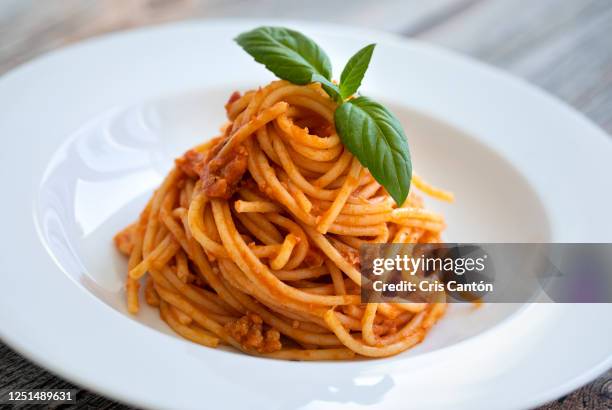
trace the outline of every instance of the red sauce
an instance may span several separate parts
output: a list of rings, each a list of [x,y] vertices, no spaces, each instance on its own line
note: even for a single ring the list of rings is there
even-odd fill
[[[195,150],[189,150],[181,157],[175,160],[176,165],[186,174],[191,177],[199,177],[203,183],[203,192],[210,198],[216,198],[229,199],[236,189],[243,176],[247,169],[248,161],[248,151],[243,145],[239,145],[220,156],[217,155],[228,139],[228,137],[219,139],[215,146],[206,155]]]
[[[235,321],[225,325],[225,328],[231,336],[237,340],[245,349],[255,350],[261,353],[267,353],[277,351],[281,349],[282,345],[280,341],[280,333],[275,329],[268,329],[264,331],[262,318],[256,314],[249,312],[246,315]]]

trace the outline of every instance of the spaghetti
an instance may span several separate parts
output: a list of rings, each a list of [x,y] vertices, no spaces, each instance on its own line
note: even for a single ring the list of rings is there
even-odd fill
[[[358,356],[379,357],[394,355],[419,343],[445,310],[445,303],[360,303],[359,246],[364,243],[407,243],[438,242],[445,226],[443,216],[425,209],[422,198],[412,192],[400,208],[340,141],[335,131],[333,115],[336,105],[317,84],[300,86],[277,80],[262,89],[233,94],[225,106],[229,120],[219,137],[192,149],[180,157],[135,222],[116,235],[115,242],[119,250],[128,255],[127,302],[129,313],[139,312],[139,287],[144,280],[144,301],[158,308],[162,319],[180,336],[206,346],[228,345],[250,354],[293,360],[325,360],[348,359]],[[412,183],[421,190],[440,199],[452,199],[450,194],[431,187],[416,176]]]

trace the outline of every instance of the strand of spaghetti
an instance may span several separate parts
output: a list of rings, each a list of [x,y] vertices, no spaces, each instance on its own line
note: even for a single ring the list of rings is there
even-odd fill
[[[290,219],[274,213],[265,214],[265,219],[274,224],[283,228],[288,231],[299,239],[296,247],[293,253],[293,257],[287,262],[284,268],[288,270],[298,267],[305,259],[309,249],[309,244],[308,239],[305,233],[298,224],[297,224]],[[262,223],[263,219],[257,222]]]
[[[229,120],[233,121],[239,113],[243,112],[250,102],[253,97],[255,93],[253,91],[249,91],[232,102],[228,102],[225,106],[226,112]]]
[[[315,220],[314,216],[306,213],[301,209],[294,198],[290,195],[277,178],[273,169],[256,145],[249,140],[245,141],[249,152],[248,165],[249,170],[256,180],[261,190],[281,203],[294,215],[299,219],[307,223],[314,224]]]
[[[345,348],[339,348],[337,349],[285,349],[275,352],[264,354],[265,357],[277,359],[310,361],[329,360],[346,360],[355,358],[355,352]]]
[[[236,315],[240,313],[232,308],[229,312],[225,309],[221,308],[216,304],[205,297],[196,291],[189,285],[184,283],[168,269],[162,269],[161,272],[164,277],[179,293],[183,295],[191,301],[207,310],[209,312],[221,315]]]
[[[331,123],[333,122],[333,112],[336,105],[328,98],[323,95],[315,88],[307,86],[305,87],[297,86],[284,81],[279,81],[276,85],[266,97],[261,104],[262,108],[268,107],[281,100],[287,101],[291,98],[294,102],[296,96],[302,97],[297,100],[297,104],[289,102],[293,105],[300,105],[318,113]]]
[[[348,260],[352,263],[352,262],[356,262],[359,258],[359,253],[358,249],[352,247],[352,246],[348,245],[335,237],[330,237],[330,241],[333,246]]]
[[[430,328],[444,313],[446,309],[446,303],[434,303],[428,314],[423,321],[423,327],[426,329]]]
[[[190,249],[190,255],[197,267],[199,272],[204,279],[224,301],[237,311],[243,313],[245,312],[244,308],[230,293],[212,270],[208,261],[198,243],[193,239],[189,241]]]
[[[266,245],[274,245],[282,243],[283,239],[281,235],[275,227],[266,219],[261,217],[255,218],[252,215],[239,213],[235,215],[241,223],[243,225],[248,229],[251,234]]]
[[[255,213],[279,212],[283,209],[271,202],[257,201],[245,201],[239,200],[235,202],[234,206],[237,212],[242,213],[248,213],[246,212]]]
[[[417,228],[407,227],[402,227],[398,232],[398,237],[400,234],[404,236],[399,236],[397,242],[396,242],[394,238],[394,243],[401,242],[404,243],[418,243],[425,232],[425,230]]]
[[[255,245],[254,242],[248,244],[252,252],[259,258],[266,258],[275,257],[280,252],[282,245],[265,245],[261,246],[259,245]]]
[[[411,227],[402,226],[401,228],[396,231],[392,240],[392,243],[405,243],[410,242],[406,239],[408,238],[410,234],[414,232],[413,228]]]
[[[327,328],[322,318],[317,318],[316,321],[307,321],[303,319],[297,319],[286,316],[281,312],[276,312],[282,314],[279,318],[293,327],[293,328],[302,330],[307,332],[319,334],[325,334],[330,336],[335,337]],[[337,345],[340,345],[339,340]],[[269,308],[273,311],[275,309]]]
[[[205,232],[203,217],[203,207],[207,204],[207,199],[205,194],[202,192],[195,196],[190,205],[188,211],[188,221],[190,230],[193,236],[206,251],[218,257],[227,257],[227,252],[223,246],[212,239]]]
[[[199,344],[210,347],[217,347],[219,343],[219,339],[214,336],[181,323],[173,317],[172,313],[168,310],[168,304],[163,300],[160,305],[160,312],[161,316],[175,332],[187,339]]]
[[[322,216],[316,227],[316,228],[321,234],[325,234],[330,228],[332,224],[340,213],[349,196],[357,186],[360,173],[362,169],[361,164],[356,157],[354,157],[348,175],[344,184],[338,193],[336,198],[330,207]],[[356,236],[363,236],[361,235],[353,235]]]
[[[362,198],[368,199],[369,198],[377,193],[381,187],[381,186],[377,181],[373,181],[360,188],[359,192],[356,193],[356,195]]]
[[[286,100],[293,98],[306,98],[309,102],[318,103],[320,112],[315,108],[311,108],[306,105],[303,106],[311,111],[317,112],[329,122],[333,121],[333,113],[337,105],[327,94],[323,89],[320,83],[312,83],[303,87],[299,90],[295,90],[286,96]],[[290,103],[293,105],[301,106],[300,104]],[[294,86],[292,83],[290,86]]]
[[[432,197],[441,200],[448,202],[454,202],[454,196],[451,192],[440,189],[433,186],[429,184],[422,179],[417,175],[413,173],[412,178],[412,182],[418,189]]]
[[[145,221],[146,216],[144,212],[132,232],[132,236],[135,236],[135,241],[131,252],[130,253],[128,261],[128,272],[140,263],[142,259],[142,248],[144,236],[142,227]],[[129,274],[127,275],[126,290],[127,304],[128,312],[135,314],[139,311],[139,300],[138,296],[140,285],[139,281],[129,276]]]
[[[314,181],[313,184],[316,187],[320,188],[324,188],[328,185],[334,181],[344,173],[349,165],[353,157],[351,153],[350,153],[346,148],[340,157],[330,169]]]
[[[439,232],[445,229],[445,224],[437,222],[431,222],[426,220],[408,219],[404,219],[395,223],[405,226],[416,228],[420,228],[428,231]]]
[[[388,318],[393,319],[397,318],[402,312],[402,311],[398,309],[395,305],[392,305],[388,303],[379,303],[378,306],[378,310],[380,313]]]
[[[187,240],[185,232],[182,227],[176,221],[172,215],[172,211],[171,209],[172,205],[176,199],[176,191],[172,190],[167,194],[162,203],[162,206],[160,212],[159,217],[162,222],[168,230],[173,236],[176,241],[180,244],[181,248],[188,252],[188,247]]]
[[[304,192],[300,189],[293,183],[291,181],[287,181],[287,186],[288,190],[294,197],[299,205],[305,213],[309,214],[312,209],[312,203],[307,197]]]
[[[341,213],[336,217],[335,222],[340,225],[360,225],[364,226],[377,225],[383,223],[385,223],[391,219],[391,216],[389,212],[383,212],[385,213],[371,214],[359,216],[355,215],[344,215]]]
[[[355,283],[358,285],[361,283],[361,274],[354,266],[344,259],[340,253],[334,248],[324,236],[313,228],[303,224],[302,226],[304,230],[310,238],[327,257]]]
[[[390,212],[392,209],[392,200],[387,198],[378,202],[374,202],[371,200],[366,204],[354,204],[348,203],[343,206],[341,214],[346,215],[364,216],[366,215]],[[315,201],[316,205],[321,209],[326,210],[333,204],[329,201]]]
[[[220,243],[220,239],[214,220],[212,213],[212,208],[208,202],[203,204],[203,215],[200,214],[201,222],[204,226],[204,230],[208,237],[213,241],[218,244]],[[194,201],[197,195],[201,195],[199,190],[198,193],[194,195],[194,199],[191,201]],[[188,223],[186,227],[191,233],[191,228]]]
[[[133,279],[139,279],[152,267],[162,267],[167,261],[171,259],[178,250],[180,246],[173,238],[171,235],[167,235],[159,244],[148,256],[132,269],[129,272],[129,276]]]
[[[256,115],[257,116],[242,126],[232,134],[221,149],[213,159],[211,159],[211,162],[218,158],[223,158],[229,155],[233,148],[241,144],[245,139],[251,135],[257,130],[276,118],[287,110],[288,106],[287,102],[278,102],[270,107],[265,109]]]
[[[358,303],[359,297],[355,295],[331,296],[325,296],[311,295],[297,290],[287,285],[274,276],[260,260],[254,256],[236,230],[230,214],[229,208],[225,202],[215,199],[212,202],[214,215],[224,244],[228,250],[231,257],[245,274],[252,282],[264,287],[270,292],[284,294],[289,298],[305,303],[314,303],[326,305],[341,305],[354,303]]]
[[[351,305],[347,306],[344,306],[340,309],[347,315],[353,318],[361,320],[365,312],[365,310],[359,306]]]
[[[206,207],[204,211],[203,215],[199,216],[201,219],[205,229],[204,230],[207,237],[215,242],[219,243],[220,239],[217,234],[212,216],[212,211],[207,212],[208,207]],[[188,241],[195,240],[196,239],[189,224],[188,208],[180,217],[180,219]],[[217,257],[211,253],[208,254],[212,261]],[[203,248],[204,252],[206,253],[208,252]]]
[[[307,172],[313,173],[318,176],[323,173],[329,172],[329,170],[333,168],[337,161],[319,162],[313,161],[305,157],[298,153],[289,146],[285,146],[286,150],[290,158],[300,171],[300,172],[305,174]],[[269,131],[271,135],[275,132],[273,129]]]
[[[277,270],[271,271],[275,276],[281,280],[286,281],[292,281],[304,279],[313,279],[327,274],[328,272],[327,268],[323,266],[314,267],[290,270]]]
[[[443,216],[435,212],[421,208],[407,207],[403,208],[399,208],[395,209],[391,212],[391,222],[401,223],[402,220],[409,219],[415,219],[426,220],[436,222],[443,222],[444,220]]]
[[[194,182],[190,179],[184,179],[183,187],[178,187],[178,206],[182,207],[186,207],[188,206],[190,201],[187,197],[191,195],[187,187],[190,184],[192,189],[193,188]],[[177,208],[171,207],[169,211],[172,212],[172,211]]]
[[[329,271],[331,278],[335,288],[336,294],[342,295],[346,294],[346,287],[341,272],[335,264],[328,259],[324,262],[326,266]]]
[[[384,357],[394,355],[408,349],[416,344],[421,342],[424,336],[423,330],[415,332],[408,337],[397,342],[381,347],[375,347],[366,345],[362,342],[355,339],[346,331],[338,319],[335,312],[331,309],[325,314],[324,318],[329,327],[345,346],[359,354],[369,357]]]
[[[155,307],[159,307],[160,305],[160,300],[159,296],[155,290],[154,288],[154,284],[153,280],[150,275],[149,277],[148,275],[145,288],[145,300],[150,306]]]
[[[176,260],[177,272],[177,278],[183,283],[187,283],[191,275],[189,271],[187,259],[183,251],[179,251],[175,256]]]
[[[294,287],[306,293],[318,295],[333,295],[334,293],[334,285],[332,284],[324,284],[326,285],[314,286],[309,286],[303,287],[298,285]]]
[[[218,294],[212,291],[203,288],[193,284],[189,284],[190,288],[201,295],[207,300],[215,304],[224,311],[228,313],[226,314],[238,315],[243,312],[236,310]]]
[[[126,286],[126,290],[127,304],[128,312],[134,314],[138,313],[139,309],[139,300],[138,295],[140,287],[139,281],[127,275],[128,276]]]
[[[282,269],[287,263],[295,246],[300,240],[300,238],[293,234],[286,235],[286,237],[276,257],[271,260],[270,265],[271,268],[277,270]]]
[[[358,226],[344,225],[333,223],[327,231],[329,233],[348,236],[368,236],[372,237],[382,235],[387,232],[386,224],[382,223],[377,225],[362,226]]]
[[[270,200],[264,195],[263,195],[253,187],[245,187],[238,188],[238,193],[243,200],[257,202],[265,202]]]
[[[382,232],[374,238],[373,243],[388,243],[391,232],[387,224],[382,225],[384,228]]]
[[[180,171],[174,168],[167,176],[155,193],[152,199],[151,208],[148,217],[148,221],[145,232],[143,242],[143,256],[147,257],[152,250],[154,243],[154,239],[157,233],[157,228],[159,223],[158,218],[159,210],[161,206],[161,201],[162,201],[166,191],[173,185],[180,174]]]
[[[377,340],[383,345],[389,345],[397,342],[419,331],[420,328],[426,315],[425,310],[413,316],[408,323],[397,332],[393,334],[386,336],[381,337]]]
[[[377,309],[379,305],[376,303],[368,303],[362,318],[362,337],[364,342],[372,346],[376,346],[378,342],[378,337],[374,333],[373,327]]]
[[[157,231],[153,241],[153,245],[156,246],[168,235],[168,231],[164,224],[158,224]],[[159,220],[159,215],[158,213],[157,219]]]
[[[362,328],[361,317],[354,317],[344,314],[340,312],[336,312],[336,315],[342,326],[350,331],[360,332]],[[351,308],[356,308],[356,306],[352,305]],[[329,325],[326,326],[329,328]]]
[[[226,131],[226,135],[230,135],[234,133],[242,126],[247,123],[250,119],[254,117],[261,107],[261,103],[265,97],[269,92],[269,90],[263,89],[254,90],[251,98],[243,111],[237,114],[235,118],[232,122],[230,127]]]
[[[189,325],[193,322],[192,318],[175,307],[174,306],[170,306],[170,314],[174,316],[180,323],[180,324],[188,326]]]
[[[134,235],[139,224],[138,222],[129,225],[120,231],[113,237],[113,241],[117,249],[120,252],[125,255],[130,256],[134,247]]]
[[[336,190],[328,190],[316,187],[307,181],[299,171],[291,159],[286,149],[284,144],[279,137],[273,136],[272,139],[272,143],[275,151],[280,161],[284,171],[286,172],[290,179],[296,186],[307,194],[318,199],[333,201],[338,194]]]
[[[184,202],[182,201],[180,202],[180,206],[185,209],[187,209],[192,199],[195,188],[195,182],[190,179],[186,179],[185,183],[184,188],[181,192],[185,194],[183,198],[184,198]]]
[[[290,140],[294,143],[298,143],[307,147],[317,149],[330,149],[338,146],[342,147],[340,141],[339,137],[335,134],[329,137],[324,137],[322,138],[311,134],[305,129],[295,125],[291,119],[290,120],[286,114],[282,114],[276,120],[277,125],[285,134],[294,137]]]
[[[333,123],[333,114],[336,107],[335,103],[329,101],[329,99],[325,99],[325,97],[318,99],[309,98],[303,95],[298,95],[294,94],[294,95],[287,96],[285,100],[290,104],[302,107],[311,111],[315,112],[325,119],[329,123]]]
[[[339,236],[338,239],[342,242],[346,244],[355,249],[359,249],[362,246],[369,243],[375,243],[375,242],[367,240],[361,238],[345,236]]]
[[[403,310],[414,313],[418,313],[421,312],[427,308],[428,304],[426,303],[419,303],[401,302],[403,303],[399,303],[392,305],[395,307],[401,310]]]
[[[268,158],[273,162],[278,165],[280,165],[280,161],[273,148],[271,140],[269,134],[274,131],[274,127],[269,124],[257,130],[256,134],[256,138],[258,143],[260,147]]]

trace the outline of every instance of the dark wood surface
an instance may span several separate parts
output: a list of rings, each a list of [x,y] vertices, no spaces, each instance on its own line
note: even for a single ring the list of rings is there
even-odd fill
[[[386,30],[443,46],[464,53],[511,72],[545,89],[576,108],[612,134],[612,0],[353,0],[349,1],[317,0],[302,1],[292,0],[1,0],[0,5],[0,74],[43,53],[94,36],[113,31],[185,19],[231,17],[275,17],[330,22]],[[0,389],[75,388],[70,384],[24,359],[0,342]],[[546,405],[541,409],[612,409],[612,369],[595,381],[575,392]],[[79,388],[78,407],[107,408],[128,408]]]

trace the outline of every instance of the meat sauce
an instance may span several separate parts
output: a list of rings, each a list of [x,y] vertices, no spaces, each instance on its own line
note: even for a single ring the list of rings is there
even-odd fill
[[[231,336],[237,340],[244,348],[255,350],[260,353],[268,353],[280,350],[282,347],[280,340],[280,333],[275,329],[271,329],[264,330],[263,320],[259,315],[249,312],[236,321],[226,324],[225,328]]]
[[[211,198],[218,198],[229,199],[236,189],[240,181],[247,169],[248,161],[248,151],[243,145],[239,145],[220,156],[217,155],[226,142],[226,138],[212,148],[209,154],[210,158],[204,166],[202,171],[199,175],[203,183],[203,190],[206,195]]]
[[[248,152],[246,148],[243,144],[238,145],[220,155],[219,154],[224,146],[231,137],[227,134],[232,127],[226,127],[226,135],[216,139],[212,148],[205,154],[193,149],[188,151],[181,157],[175,161],[176,165],[186,174],[191,177],[199,177],[202,181],[203,192],[210,198],[216,198],[229,199],[236,189],[243,176],[247,169],[248,161]],[[234,93],[230,98],[228,105],[240,97],[240,94]]]

